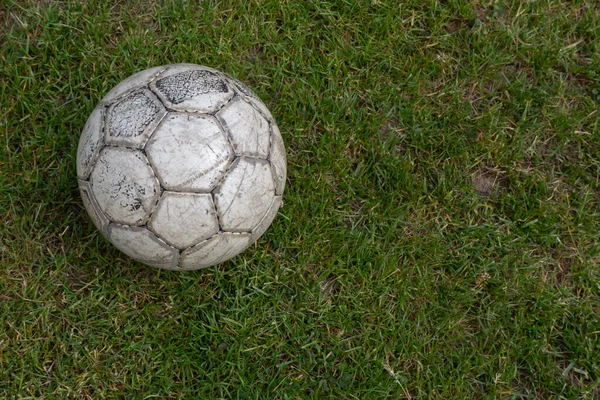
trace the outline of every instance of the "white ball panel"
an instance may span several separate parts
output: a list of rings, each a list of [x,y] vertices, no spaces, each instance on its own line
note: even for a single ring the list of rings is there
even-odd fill
[[[179,255],[179,251],[160,240],[151,232],[145,228],[139,227],[133,227],[111,223],[108,227],[107,232],[107,237],[112,244],[124,253],[140,262],[156,267],[167,269],[176,269]]]
[[[257,97],[253,91],[247,86],[237,79],[232,77],[232,76],[225,74],[224,74],[230,85],[231,86],[237,90],[239,94],[249,97],[257,98]]]
[[[248,87],[244,84],[238,80],[230,76],[226,76],[231,86],[235,88],[242,97],[256,108],[270,121],[274,120],[272,115],[268,109],[265,105],[255,93]]]
[[[193,270],[207,267],[215,265],[225,261],[237,255],[247,248],[251,243],[251,235],[248,233],[236,233],[224,232],[213,236],[207,240],[202,242],[195,246],[184,251],[181,255],[179,265],[182,269],[189,270]]]
[[[158,95],[168,108],[179,111],[204,112],[213,112],[219,109],[228,101],[232,98],[234,93],[227,83],[223,76],[214,70],[205,67],[189,65],[175,65],[170,67],[165,71],[155,80],[150,85],[151,89]]]
[[[240,156],[244,155],[261,158],[266,158],[268,154],[270,135],[268,121],[253,107],[248,103],[240,98],[238,98],[225,106],[217,115],[225,128],[229,132],[234,150],[236,155]]]
[[[249,231],[257,225],[270,207],[274,194],[274,185],[269,164],[266,160],[242,157],[235,160],[230,170],[224,178],[222,184],[214,191],[217,210],[223,230],[228,231]]]
[[[188,70],[204,70],[213,72],[217,74],[223,75],[219,70],[206,66],[197,64],[189,63],[174,63],[176,64],[171,64],[164,66],[168,72],[165,72],[165,75],[176,73]]]
[[[252,105],[259,110],[261,114],[265,116],[268,120],[273,121],[274,121],[274,119],[271,113],[265,105],[258,97],[254,96],[248,96],[245,100],[249,102]]]
[[[113,102],[124,94],[139,88],[145,86],[154,78],[159,74],[166,69],[166,66],[160,66],[141,71],[125,79],[116,86],[102,99],[101,104],[107,105]]]
[[[209,238],[219,231],[219,227],[211,194],[164,192],[159,201],[158,205],[149,222],[150,229],[172,246],[183,249],[191,246]]]
[[[228,166],[233,155],[228,142],[218,124],[213,117],[181,113],[169,113],[163,120],[148,143],[146,150],[151,163],[154,167],[162,185],[168,190],[206,192],[212,190]]]
[[[95,161],[103,145],[103,132],[104,110],[104,106],[97,106],[92,112],[85,125],[79,141],[77,153],[77,175],[79,179],[87,179],[91,171]]]
[[[130,93],[111,106],[108,111],[106,120],[105,137],[106,144],[126,146],[142,149],[149,137],[166,113],[164,106],[156,97],[153,93],[146,89],[143,89]]]
[[[91,185],[93,194],[103,212],[113,221],[128,225],[141,225],[146,222],[158,199],[160,187],[156,178],[145,157],[140,151],[111,147],[105,147],[101,152],[92,172],[91,177]]]
[[[258,224],[252,230],[252,242],[256,241],[259,237],[263,235],[271,224],[282,204],[282,196],[275,196],[269,208],[264,216]]]
[[[271,137],[270,160],[273,173],[273,178],[275,182],[275,188],[276,194],[280,195],[284,193],[287,169],[286,165],[287,165],[285,149],[284,143],[277,125],[273,122],[271,125],[272,133]]]
[[[83,203],[85,208],[93,222],[95,226],[99,231],[104,232],[110,221],[108,219],[100,209],[95,199],[92,194],[89,182],[79,180],[79,187]]]

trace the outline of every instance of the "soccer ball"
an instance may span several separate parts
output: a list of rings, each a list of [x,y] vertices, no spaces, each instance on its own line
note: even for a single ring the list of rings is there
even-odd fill
[[[94,224],[110,242],[124,253],[138,261],[154,267],[178,270],[193,270],[218,264],[236,256],[253,243],[267,230],[281,205],[286,176],[286,156],[281,134],[270,112],[257,96],[241,82],[214,69],[194,64],[175,64],[144,70],[124,80],[110,91],[93,111],[82,132],[77,153],[77,171],[79,186],[84,205]]]

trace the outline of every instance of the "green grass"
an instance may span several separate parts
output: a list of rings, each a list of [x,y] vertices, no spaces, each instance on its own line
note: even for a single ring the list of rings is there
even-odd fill
[[[2,0],[0,12],[0,398],[190,398],[317,399],[426,398],[589,399],[600,398],[600,8],[596,1],[490,1],[486,0],[372,1],[202,1],[199,6],[180,2],[75,2]],[[244,81],[260,95],[277,119],[287,147],[289,173],[283,208],[268,232],[249,250],[224,265],[197,272],[179,273],[155,270],[129,260],[99,235],[86,215],[78,193],[74,163],[79,134],[92,108],[119,80],[147,67],[187,61],[215,67]]]

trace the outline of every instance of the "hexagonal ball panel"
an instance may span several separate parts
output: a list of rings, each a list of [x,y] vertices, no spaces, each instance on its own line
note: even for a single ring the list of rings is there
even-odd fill
[[[141,149],[145,146],[147,140],[166,113],[164,106],[160,102],[153,93],[146,89],[142,89],[131,93],[124,97],[109,108],[106,119],[106,135],[105,140],[107,144],[127,146]]]
[[[147,69],[134,74],[123,80],[117,85],[101,100],[101,104],[109,105],[122,96],[129,92],[148,85],[149,82],[167,68],[166,66],[160,66]]]
[[[151,82],[150,87],[161,99],[166,104],[168,108],[178,111],[205,112],[207,113],[216,111],[232,98],[234,93],[225,80],[220,74],[213,70],[201,66],[185,65],[174,65],[161,74],[155,81]]]
[[[269,163],[265,160],[243,157],[235,160],[232,167],[223,180],[222,184],[214,191],[216,205],[222,229],[226,231],[251,231],[261,220],[268,210],[275,194],[274,184],[271,173]]]
[[[146,228],[138,227],[132,227],[111,223],[107,229],[107,237],[112,244],[128,256],[142,263],[155,267],[167,269],[177,269],[177,264],[179,255],[179,251],[162,241]]]
[[[229,83],[233,88],[237,90],[238,94],[244,95],[244,96],[257,98],[256,94],[247,86],[244,84],[239,80],[227,74],[223,74],[227,79]]]
[[[218,232],[219,227],[211,194],[180,193],[174,192],[164,192],[149,223],[150,229],[169,244],[180,249],[184,249],[209,238]]]
[[[271,125],[272,134],[271,135],[271,145],[269,154],[276,190],[276,194],[279,195],[283,194],[285,186],[287,167],[285,148],[280,132],[274,121]]]
[[[233,156],[233,153],[225,136],[215,119],[207,115],[197,115],[182,113],[169,113],[159,126],[148,143],[146,149],[148,156],[158,175],[160,182],[166,189],[179,191],[208,192],[212,190],[228,166]]]
[[[85,125],[79,141],[77,152],[77,175],[79,179],[87,179],[91,171],[95,161],[103,145],[103,133],[104,111],[104,107],[98,105],[92,112]]]
[[[282,196],[275,196],[269,208],[264,216],[258,224],[252,230],[252,242],[256,241],[259,237],[263,235],[271,224],[282,204]]]
[[[92,192],[100,208],[112,221],[128,225],[141,225],[146,222],[159,196],[160,186],[147,160],[140,151],[111,147],[105,147],[101,152],[91,174],[91,184]]]
[[[270,137],[269,123],[258,111],[248,103],[240,98],[237,98],[226,105],[217,115],[219,119],[230,134],[235,154],[239,156],[245,155],[260,158],[266,158],[268,154]]]
[[[91,191],[90,184],[89,182],[79,180],[79,186],[80,192],[84,206],[96,228],[101,232],[105,233],[105,229],[108,225],[110,221],[108,219],[100,209]]]
[[[272,115],[266,106],[254,92],[248,87],[240,81],[226,74],[224,74],[227,78],[230,85],[237,90],[238,94],[242,96],[247,101],[260,111],[269,121],[274,121]]]
[[[250,233],[235,233],[225,232],[215,235],[207,240],[202,242],[197,245],[186,250],[181,255],[179,265],[182,269],[189,270],[193,270],[207,267],[215,265],[225,261],[237,255],[247,248],[252,242]]]

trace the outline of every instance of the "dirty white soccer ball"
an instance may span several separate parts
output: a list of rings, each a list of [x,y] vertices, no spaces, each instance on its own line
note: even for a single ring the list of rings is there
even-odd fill
[[[281,135],[271,114],[258,97],[242,83],[214,69],[192,64],[175,64],[145,70],[126,79],[111,90],[93,111],[83,130],[77,151],[77,173],[83,202],[94,224],[110,242],[130,257],[153,267],[169,269],[193,270],[221,263],[240,253],[258,239],[270,225],[282,203],[286,174],[285,150]]]

